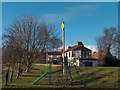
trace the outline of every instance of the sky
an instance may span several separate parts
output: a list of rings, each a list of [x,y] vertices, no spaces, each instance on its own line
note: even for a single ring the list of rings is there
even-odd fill
[[[0,46],[2,46],[2,4],[0,0],[0,14],[1,12],[0,17]]]
[[[113,27],[117,28],[118,26],[118,3],[116,2],[21,2],[17,3],[13,2],[3,2],[2,5],[2,31],[4,34],[5,28],[6,28],[10,25],[11,25],[14,20],[19,16],[26,15],[32,15],[37,16],[41,19],[45,19],[47,23],[52,24],[55,26],[58,31],[60,36],[61,36],[62,33],[61,28],[61,24],[63,20],[65,23],[65,46],[74,45],[78,42],[76,41],[81,41],[87,46],[93,48],[95,48],[96,43],[95,40],[96,37],[102,35],[103,33],[103,29],[106,28]]]

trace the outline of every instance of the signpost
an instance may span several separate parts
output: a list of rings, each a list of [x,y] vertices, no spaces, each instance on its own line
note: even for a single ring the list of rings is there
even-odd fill
[[[64,32],[65,34],[64,28],[65,30],[65,25],[63,21],[61,25],[62,33],[62,51],[63,63],[63,76],[65,73],[65,54],[64,56],[65,50],[65,37],[64,39],[65,35]]]

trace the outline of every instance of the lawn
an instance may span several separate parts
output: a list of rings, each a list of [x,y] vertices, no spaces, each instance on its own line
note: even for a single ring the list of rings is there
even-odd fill
[[[3,88],[40,88],[38,87],[44,88],[42,87],[53,88],[65,87],[78,88],[82,87],[89,88],[118,88],[118,67],[77,67],[78,70],[80,74],[81,79],[84,81],[81,83],[85,85],[83,86],[84,85],[80,85],[80,80],[77,73],[76,72],[75,68],[73,67],[72,66],[71,73],[73,80],[71,85],[68,85],[69,81],[66,81],[67,74],[66,76],[65,74],[63,78],[62,75],[61,71],[57,72],[52,74],[52,85],[49,85],[49,77],[48,79],[49,75],[49,74],[47,75],[43,78],[35,85],[32,84],[32,82],[40,76],[46,71],[47,71],[49,67],[45,65],[32,65],[32,68],[30,72],[28,73],[23,73],[21,77],[18,79],[14,78],[17,76],[14,74],[13,82],[8,82],[8,86],[4,86],[5,79],[5,75],[3,71],[3,75],[2,78],[3,80],[2,84]],[[57,65],[52,67],[52,71],[55,71],[61,68],[62,67]]]

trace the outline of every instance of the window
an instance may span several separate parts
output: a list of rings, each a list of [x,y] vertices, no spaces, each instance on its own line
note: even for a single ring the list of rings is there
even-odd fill
[[[70,51],[69,53],[69,58],[70,56]]]
[[[82,58],[84,58],[84,50],[82,53]]]
[[[72,51],[72,57],[74,57],[74,53]]]
[[[91,51],[89,51],[89,56],[91,56]]]
[[[87,60],[84,64],[86,65],[84,66],[92,66],[93,63],[91,62],[87,62]]]

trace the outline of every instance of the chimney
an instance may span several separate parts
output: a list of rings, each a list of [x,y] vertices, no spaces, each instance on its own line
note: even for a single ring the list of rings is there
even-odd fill
[[[70,46],[68,46],[68,49],[72,47]]]
[[[77,42],[77,44],[83,46],[83,43],[81,42]]]

